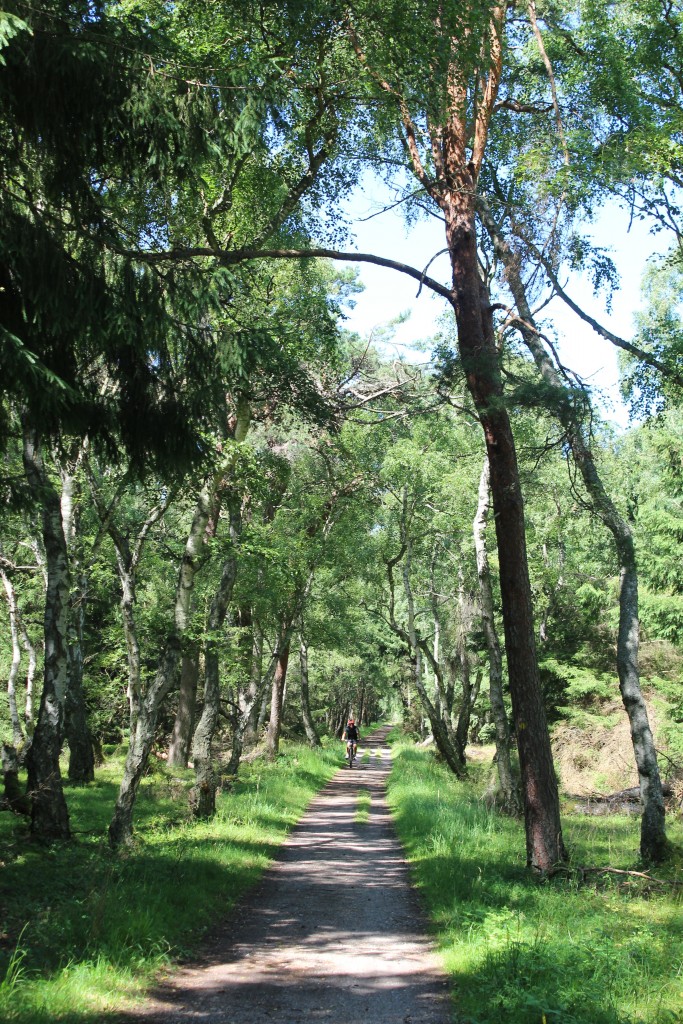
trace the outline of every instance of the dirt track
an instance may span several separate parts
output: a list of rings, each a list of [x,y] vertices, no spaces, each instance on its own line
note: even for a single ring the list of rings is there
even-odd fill
[[[318,1021],[359,1022],[366,1024],[448,1024],[450,1017],[446,981],[438,966],[425,933],[425,923],[408,876],[384,798],[390,751],[384,746],[387,728],[360,745],[358,766],[342,769],[319,795],[281,849],[278,859],[255,889],[238,907],[197,964],[180,969],[133,1018],[151,1024],[191,1022],[206,1024],[295,1024]],[[370,817],[366,824],[354,821],[359,794],[371,795]],[[370,751],[370,760],[362,761],[363,751]]]

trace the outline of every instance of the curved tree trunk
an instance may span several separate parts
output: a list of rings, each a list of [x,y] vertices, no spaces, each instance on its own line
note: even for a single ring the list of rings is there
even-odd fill
[[[27,793],[31,801],[31,832],[40,839],[70,839],[69,817],[63,790],[59,761],[62,742],[63,712],[68,670],[68,648],[67,633],[70,581],[66,542],[63,530],[59,495],[46,473],[39,439],[34,429],[24,426],[23,460],[26,477],[33,500],[41,512],[43,541],[45,550],[47,579],[44,615],[44,662],[43,685],[36,727],[27,759],[28,779]]]
[[[302,718],[308,742],[311,747],[321,746],[321,742],[312,719],[310,708],[309,693],[308,654],[308,649],[303,634],[300,638],[300,661],[301,683],[301,700]],[[359,717],[362,718],[362,709]]]
[[[520,814],[522,809],[521,795],[512,771],[510,751],[510,737],[503,693],[502,658],[495,626],[493,598],[485,533],[490,504],[489,493],[489,465],[487,457],[483,464],[478,493],[478,506],[473,525],[473,532],[478,572],[482,622],[489,658],[489,691],[492,714],[496,732],[496,759],[503,809],[510,814]]]
[[[480,199],[480,217],[494,244],[496,252],[505,268],[506,278],[522,321],[519,329],[543,379],[561,394],[557,415],[566,431],[571,450],[593,504],[595,512],[612,534],[620,563],[620,611],[617,650],[617,668],[622,699],[629,719],[643,807],[640,848],[642,857],[647,861],[659,862],[667,855],[668,849],[665,828],[665,809],[655,747],[640,686],[638,663],[639,634],[637,565],[632,532],[605,490],[584,434],[579,414],[573,404],[572,397],[547,353],[533,319],[519,267],[519,259],[502,235],[486,203]]]

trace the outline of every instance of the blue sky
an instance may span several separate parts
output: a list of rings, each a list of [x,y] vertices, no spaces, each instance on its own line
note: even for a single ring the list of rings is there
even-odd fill
[[[607,206],[590,231],[596,243],[609,249],[620,275],[620,289],[613,295],[611,312],[607,311],[603,296],[594,297],[590,280],[574,273],[567,279],[566,292],[597,320],[619,336],[630,339],[633,331],[633,314],[640,304],[640,280],[649,257],[662,251],[664,240],[659,236],[652,236],[644,224],[636,221],[629,229],[629,215],[615,205]],[[397,351],[409,358],[420,358],[410,350],[413,342],[431,337],[437,329],[437,320],[447,306],[444,300],[425,289],[416,299],[417,285],[412,280],[393,271],[361,264],[360,275],[366,289],[359,297],[346,325],[366,337],[374,328],[410,310],[410,319],[396,330]],[[356,250],[389,257],[422,269],[444,245],[443,227],[436,219],[419,223],[408,232],[399,209],[363,220],[392,200],[382,182],[368,177],[347,204]],[[623,428],[628,427],[628,414],[618,394],[617,350],[583,322],[556,298],[543,312],[544,322],[555,330],[562,362],[582,376],[593,389],[595,402],[604,416]],[[429,275],[447,283],[449,278],[448,259],[443,255],[430,266]]]

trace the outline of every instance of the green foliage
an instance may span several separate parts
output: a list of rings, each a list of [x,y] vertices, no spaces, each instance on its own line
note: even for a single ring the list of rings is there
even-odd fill
[[[643,350],[673,370],[680,366],[683,355],[683,323],[680,312],[683,295],[683,269],[680,262],[680,253],[676,250],[666,258],[648,266],[644,274],[641,286],[643,306],[635,315],[635,343]],[[629,353],[621,352],[620,357],[622,375],[621,392],[629,399],[632,411],[637,415],[649,416],[660,412],[668,406],[680,407],[682,397],[681,388],[658,370]]]
[[[442,957],[453,984],[455,1017],[464,1024],[525,1024],[558,1021],[564,1024],[664,1024],[677,1019],[683,995],[681,975],[680,890],[667,890],[630,880],[623,885],[609,876],[581,886],[571,877],[539,883],[527,873],[518,841],[519,824],[490,810],[479,799],[481,787],[477,783],[459,784],[424,751],[399,747],[390,779],[390,801],[414,880],[425,897]],[[575,863],[628,868],[637,842],[637,822],[621,817],[594,819],[567,816],[565,828]],[[671,868],[670,878],[681,880],[680,862]],[[672,827],[674,842],[683,838],[680,823]]]
[[[259,760],[244,770],[233,791],[220,796],[215,820],[199,824],[188,819],[187,791],[192,781],[191,773],[158,767],[142,784],[136,847],[121,858],[110,853],[104,835],[122,762],[108,761],[92,786],[66,790],[71,818],[78,842],[44,849],[29,844],[22,821],[6,813],[0,816],[0,849],[3,862],[2,899],[5,914],[0,987],[0,1012],[5,1020],[28,1024],[52,1020],[74,1022],[112,1012],[140,996],[153,982],[154,972],[169,961],[195,950],[203,935],[255,881],[268,864],[278,846],[316,792],[339,767],[336,749],[317,751],[289,745],[275,766]]]
[[[597,673],[584,667],[546,657],[539,663],[544,699],[551,720],[561,717],[573,718],[581,715],[581,710],[605,700],[613,699],[617,691],[616,677]]]

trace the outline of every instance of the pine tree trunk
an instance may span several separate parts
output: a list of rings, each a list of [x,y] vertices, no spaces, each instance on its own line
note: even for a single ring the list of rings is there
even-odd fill
[[[309,692],[308,657],[308,650],[303,635],[300,639],[300,661],[301,683],[301,698],[302,718],[308,742],[311,747],[317,747],[321,745],[320,739],[314,725],[310,709]]]
[[[273,675],[271,692],[270,718],[266,738],[266,752],[269,760],[275,760],[278,754],[283,706],[283,700],[290,650],[290,642],[288,638],[278,653],[276,668]]]
[[[523,504],[515,445],[508,414],[503,402],[503,393],[488,293],[479,276],[474,213],[475,181],[469,169],[461,166],[453,172],[460,189],[450,193],[446,211],[446,231],[453,275],[454,309],[457,323],[459,348],[468,387],[483,428],[490,468],[490,477],[499,559],[501,595],[511,698],[516,726],[524,802],[527,861],[533,869],[544,872],[566,859],[562,837],[558,790],[541,688],[536,649],[531,588],[529,580]]]
[[[173,766],[187,768],[195,722],[195,715],[199,669],[199,661],[197,652],[182,655],[178,702],[178,707],[169,743],[167,763]]]
[[[492,715],[495,727],[496,761],[503,808],[508,814],[519,815],[522,809],[521,795],[512,771],[510,749],[510,737],[503,693],[502,657],[495,627],[493,597],[485,535],[490,504],[489,493],[489,463],[486,457],[481,473],[478,496],[478,506],[473,525],[473,531],[478,573],[482,622],[489,658],[489,692]]]
[[[43,542],[45,547],[47,579],[44,615],[44,672],[37,724],[27,759],[28,779],[27,793],[31,801],[31,833],[39,838],[49,840],[70,838],[69,816],[63,790],[59,761],[62,742],[63,712],[68,670],[68,649],[67,636],[70,578],[66,544],[63,531],[59,495],[46,474],[38,437],[31,428],[25,427],[23,453],[24,469],[33,500],[41,512]]]
[[[665,829],[665,808],[655,746],[640,685],[638,662],[639,632],[638,609],[638,575],[632,532],[605,490],[585,437],[580,418],[569,393],[547,353],[535,325],[520,271],[518,258],[498,229],[486,203],[480,200],[480,216],[493,241],[496,252],[505,268],[506,277],[522,321],[520,328],[524,340],[544,380],[557,390],[562,400],[558,404],[558,417],[566,431],[571,450],[597,514],[612,534],[620,563],[620,611],[617,647],[617,668],[622,699],[629,719],[643,807],[640,850],[643,860],[657,862],[666,857],[669,849]]]

